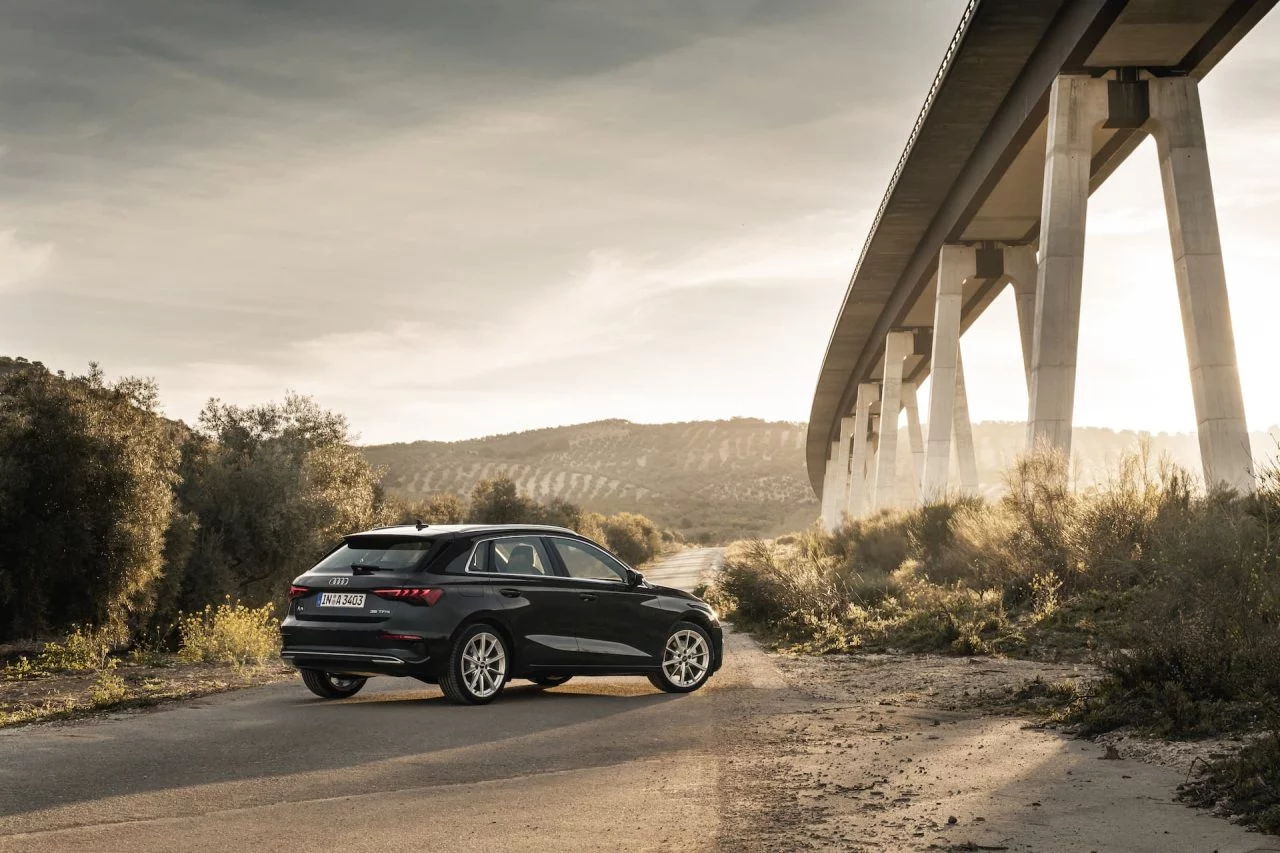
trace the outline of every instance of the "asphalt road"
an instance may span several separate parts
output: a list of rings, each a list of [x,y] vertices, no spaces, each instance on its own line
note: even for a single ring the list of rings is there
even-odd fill
[[[729,636],[725,666],[701,692],[686,696],[663,695],[641,678],[579,679],[550,691],[515,682],[496,703],[478,708],[452,706],[434,688],[409,680],[377,679],[351,701],[317,701],[298,680],[76,724],[40,726],[0,733],[0,850],[78,851],[409,850],[715,849],[721,816],[723,740],[733,734],[723,721],[785,685],[766,657],[745,636]],[[717,548],[681,552],[647,574],[654,582],[691,587],[723,556]]]

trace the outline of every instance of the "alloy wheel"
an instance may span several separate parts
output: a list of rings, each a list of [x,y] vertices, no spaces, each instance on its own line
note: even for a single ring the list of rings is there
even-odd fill
[[[478,698],[484,699],[494,695],[503,685],[506,675],[506,656],[502,643],[499,638],[489,632],[480,632],[470,638],[463,650],[461,665],[462,673],[467,689]]]
[[[699,682],[708,670],[710,659],[710,652],[705,638],[696,631],[685,629],[676,632],[669,638],[664,651],[662,666],[665,676],[675,685],[682,688],[689,687]]]

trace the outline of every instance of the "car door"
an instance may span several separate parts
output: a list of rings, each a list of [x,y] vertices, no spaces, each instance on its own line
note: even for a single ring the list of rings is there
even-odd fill
[[[627,582],[627,567],[611,555],[586,541],[564,537],[548,537],[548,541],[570,581],[576,584],[583,600],[578,628],[579,647],[584,664],[605,669],[641,668],[656,664],[671,617],[671,613],[646,605],[657,598],[651,589],[630,586]]]
[[[485,576],[513,634],[516,647],[513,652],[516,659],[515,668],[532,667],[542,668],[569,667],[581,662],[575,624],[576,605],[580,604],[577,590],[555,571],[555,565],[541,537],[534,535],[512,535],[483,540],[476,545],[466,572]]]

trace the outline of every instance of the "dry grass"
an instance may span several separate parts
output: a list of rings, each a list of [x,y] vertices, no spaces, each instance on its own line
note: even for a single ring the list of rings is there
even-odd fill
[[[182,643],[177,657],[183,662],[225,663],[240,666],[259,665],[279,654],[280,644],[278,625],[273,605],[268,604],[258,608],[251,608],[239,602],[232,602],[229,598],[215,608],[210,604],[200,612],[181,615],[178,625]]]
[[[1087,733],[1129,725],[1158,735],[1187,738],[1255,729],[1280,715],[1280,474],[1274,466],[1264,470],[1256,494],[1204,493],[1184,471],[1137,454],[1124,459],[1108,482],[1079,494],[1069,490],[1063,457],[1040,450],[1019,461],[1007,474],[1008,494],[994,503],[965,499],[849,522],[830,535],[812,530],[784,541],[738,543],[730,549],[710,596],[734,620],[778,643],[809,652],[885,649],[1051,657],[1089,656],[1108,674],[1088,697],[1048,690],[1041,698],[1058,702]],[[1267,807],[1280,809],[1279,786]],[[1256,811],[1258,798],[1238,798]]]

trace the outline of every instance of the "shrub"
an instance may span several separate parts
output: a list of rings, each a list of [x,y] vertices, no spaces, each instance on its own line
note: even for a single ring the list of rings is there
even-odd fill
[[[662,551],[662,538],[657,526],[647,517],[634,513],[622,512],[603,519],[602,525],[605,542],[610,550],[623,560],[634,566],[649,562]]]
[[[76,626],[61,642],[51,641],[44,645],[34,663],[35,669],[47,672],[58,672],[67,671],[78,672],[100,670],[108,665],[110,653],[116,639],[110,631],[95,630],[82,626]]]
[[[208,605],[201,611],[191,614],[183,614],[179,621],[181,644],[178,655],[182,662],[229,663],[238,666],[263,663],[279,653],[280,646],[278,628],[273,605],[268,604],[255,609],[229,599],[215,607]]]
[[[128,698],[129,692],[124,680],[114,672],[114,660],[111,665],[101,670],[89,692],[90,703],[95,707],[108,707],[118,704]]]
[[[916,649],[942,648],[961,653],[1041,648],[1047,653],[1102,647],[1128,650],[1105,658],[1112,680],[1102,687],[1106,712],[1095,702],[1091,725],[1141,723],[1175,733],[1203,732],[1257,717],[1259,695],[1280,695],[1280,473],[1266,467],[1255,495],[1197,492],[1188,473],[1167,464],[1153,466],[1145,449],[1124,458],[1109,482],[1080,493],[1069,491],[1064,457],[1040,449],[1022,458],[1008,473],[1009,494],[991,504],[969,497],[847,522],[830,534],[815,529],[771,544],[755,541],[732,547],[712,593],[735,619],[794,641],[825,643],[843,631],[846,645],[878,643]]]
[[[1179,787],[1179,797],[1200,808],[1215,809],[1237,817],[1241,823],[1259,832],[1275,834],[1280,832],[1280,732],[1273,730],[1258,739],[1245,745],[1235,755],[1214,762],[1205,767],[1196,779]]]

